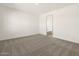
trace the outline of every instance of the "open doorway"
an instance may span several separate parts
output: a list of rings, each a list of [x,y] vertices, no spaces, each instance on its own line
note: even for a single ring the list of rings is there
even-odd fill
[[[47,17],[46,15],[46,29],[47,35],[48,37],[52,37],[53,35],[53,16],[52,15],[48,15]]]

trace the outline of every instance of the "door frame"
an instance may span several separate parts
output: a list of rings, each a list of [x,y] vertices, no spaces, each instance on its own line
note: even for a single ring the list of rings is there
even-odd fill
[[[53,34],[53,15],[48,15],[46,17],[46,36],[47,34],[47,18],[50,16],[52,17],[52,36]]]

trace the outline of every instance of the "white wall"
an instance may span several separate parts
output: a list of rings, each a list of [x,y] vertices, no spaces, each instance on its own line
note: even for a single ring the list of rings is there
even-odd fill
[[[54,11],[47,13],[43,14],[43,17],[41,14],[42,18],[47,16],[48,15],[52,15],[53,17],[53,36],[57,38],[59,38],[65,40],[71,41],[74,42],[79,43],[79,4],[73,4],[75,5],[68,6]],[[41,29],[42,34],[45,33],[46,29],[43,25],[45,25],[45,20],[42,20],[43,23],[42,23],[40,27],[44,27]]]
[[[13,38],[19,37],[26,36],[34,34],[38,34],[39,32],[39,23],[38,25],[39,21],[38,18],[36,16],[30,15],[24,12],[17,10],[6,7],[1,7],[0,5],[0,40],[3,40]]]
[[[79,4],[75,4],[77,5],[74,5],[60,9],[61,10],[54,11],[53,16],[54,22],[53,20],[54,30],[54,37],[55,37],[66,40],[79,43]]]
[[[39,23],[40,29],[39,27],[40,30],[40,34],[46,35],[46,31],[47,33],[46,28],[46,15],[41,15],[39,18],[40,22],[39,20],[40,24]]]

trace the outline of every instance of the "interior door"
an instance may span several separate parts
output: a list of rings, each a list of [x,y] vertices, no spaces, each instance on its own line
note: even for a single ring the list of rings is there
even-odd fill
[[[47,33],[52,33],[53,31],[53,19],[52,15],[48,15],[46,19],[46,25]]]

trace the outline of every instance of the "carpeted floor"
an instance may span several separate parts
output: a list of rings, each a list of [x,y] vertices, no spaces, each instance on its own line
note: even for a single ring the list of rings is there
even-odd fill
[[[8,40],[0,41],[0,55],[3,56],[79,56],[79,44],[78,44],[71,42],[70,42],[63,40],[55,38],[43,36],[44,35],[36,34],[38,35],[34,35],[26,37],[19,38]]]

